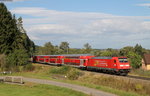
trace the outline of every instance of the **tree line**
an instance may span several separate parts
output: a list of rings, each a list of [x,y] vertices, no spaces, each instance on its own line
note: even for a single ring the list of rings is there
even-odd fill
[[[19,70],[20,66],[26,67],[29,66],[28,60],[31,55],[33,52],[35,48],[34,42],[30,40],[31,39],[27,36],[26,32],[23,27],[23,21],[21,17],[17,18],[16,18],[14,14],[13,16],[9,10],[8,12],[8,10],[4,3],[0,3],[0,69],[1,71],[6,70],[6,71],[8,70],[15,71]]]

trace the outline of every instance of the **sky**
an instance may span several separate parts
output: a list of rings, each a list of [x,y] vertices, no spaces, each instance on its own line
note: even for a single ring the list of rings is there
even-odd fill
[[[102,49],[109,48],[113,48],[117,49],[122,48],[126,46],[134,46],[138,44],[145,48],[150,49],[150,0],[11,0],[6,2],[4,2],[13,15],[14,13],[17,18],[21,16],[23,19],[23,24],[24,28],[30,39],[34,41],[36,45],[43,46],[46,42],[50,42],[54,45],[58,45],[62,42],[69,42],[71,48],[83,48],[84,43],[89,43],[93,48]]]

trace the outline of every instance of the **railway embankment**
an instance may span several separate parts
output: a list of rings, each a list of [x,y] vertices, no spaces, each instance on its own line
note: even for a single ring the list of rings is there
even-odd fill
[[[150,81],[148,80],[143,80],[135,78],[130,78],[127,76],[119,76],[106,74],[95,72],[78,70],[77,68],[67,67],[62,66],[60,67],[54,66],[42,65],[36,64],[38,65],[33,65],[35,66],[35,70],[28,72],[24,72],[14,73],[10,75],[29,77],[27,78],[33,78],[49,80],[61,82],[65,83],[74,84],[86,87],[91,88],[98,90],[106,91],[106,92],[115,94],[119,96],[149,96],[150,92]]]

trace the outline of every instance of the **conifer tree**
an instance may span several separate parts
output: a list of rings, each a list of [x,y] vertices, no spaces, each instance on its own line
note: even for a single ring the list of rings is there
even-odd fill
[[[5,3],[0,3],[0,54],[5,53],[3,54],[7,54],[6,55],[13,52],[14,50],[19,49],[25,50],[29,53],[31,53],[32,50],[33,52],[34,47],[34,43],[30,40],[25,31],[23,27],[22,21],[23,23],[21,16],[17,21],[14,14],[13,17],[10,12],[9,12],[4,4]]]
[[[30,40],[25,31],[23,27],[23,22],[21,17],[18,19],[16,19],[15,15],[12,15],[11,12],[8,11],[7,8],[4,3],[0,3],[0,54],[5,54],[7,57],[7,61],[6,68],[11,70],[15,68],[18,68],[18,66],[26,65],[28,64],[28,60],[29,54],[30,56],[34,49],[34,42]],[[3,69],[5,68],[0,68]]]
[[[12,52],[14,49],[19,47],[18,44],[17,40],[18,42],[19,40],[17,39],[20,39],[20,35],[19,37],[20,33],[19,30],[17,28],[16,24],[15,15],[12,16],[10,12],[7,10],[6,6],[2,3],[0,3],[0,53],[8,54]]]

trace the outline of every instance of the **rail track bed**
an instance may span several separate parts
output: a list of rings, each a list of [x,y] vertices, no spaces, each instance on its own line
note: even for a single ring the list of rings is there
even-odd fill
[[[150,78],[146,77],[137,76],[129,75],[126,77],[137,79],[146,80],[150,81]]]

